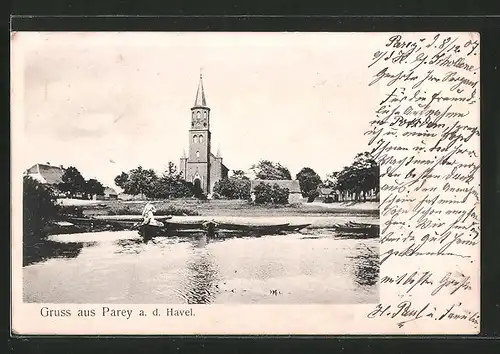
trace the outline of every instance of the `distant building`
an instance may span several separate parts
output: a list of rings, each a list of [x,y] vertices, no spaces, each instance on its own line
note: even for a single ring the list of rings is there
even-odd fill
[[[57,185],[62,182],[62,177],[65,171],[62,165],[60,166],[53,166],[48,162],[45,164],[41,164],[39,163],[34,165],[25,171],[24,175],[26,175],[43,184],[50,186],[56,197],[66,197],[66,194],[60,191]]]
[[[211,193],[216,182],[228,176],[228,168],[223,164],[223,160],[218,150],[215,156],[211,150],[210,111],[206,103],[203,85],[202,77],[200,74],[200,79],[194,105],[191,109],[191,128],[189,131],[189,152],[187,157],[184,153],[180,160],[180,170],[185,180],[199,186],[207,196]]]
[[[327,198],[331,198],[332,201],[339,201],[340,195],[340,193],[336,190],[332,188],[320,187],[318,187],[318,192],[319,194],[317,199],[320,201],[323,201],[327,199]]]
[[[133,195],[124,193],[120,193],[117,197],[118,200],[129,201],[144,201],[148,199],[144,194]]]
[[[26,169],[25,175],[27,175],[41,183],[46,184],[53,186],[57,186],[58,184],[62,182],[62,177],[65,171],[64,166],[54,166],[47,162],[46,164],[36,164],[27,170]]]
[[[280,188],[287,188],[289,191],[289,203],[295,203],[303,201],[303,198],[301,192],[300,185],[298,180],[262,180],[256,179],[251,181],[251,192],[250,190],[252,200],[255,200],[255,193],[254,191],[255,187],[261,183],[269,184],[273,187],[276,183]]]
[[[109,187],[105,187],[104,191],[104,195],[99,195],[95,197],[95,199],[100,200],[117,200],[118,198],[118,194],[113,188]]]

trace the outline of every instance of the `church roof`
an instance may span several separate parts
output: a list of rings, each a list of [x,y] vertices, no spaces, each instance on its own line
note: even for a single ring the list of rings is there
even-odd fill
[[[206,102],[203,85],[203,81],[202,74],[200,74],[200,78],[199,85],[197,91],[194,107],[206,107]]]
[[[297,180],[263,180],[258,179],[254,180],[251,180],[251,192],[253,192],[254,188],[261,183],[269,184],[272,186],[277,183],[280,188],[288,188],[290,193],[301,193],[299,181]]]

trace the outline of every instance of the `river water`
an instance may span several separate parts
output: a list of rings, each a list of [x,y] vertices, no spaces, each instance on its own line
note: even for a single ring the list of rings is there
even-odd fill
[[[208,239],[201,234],[194,237],[158,237],[146,243],[133,231],[106,232],[50,236],[50,240],[63,249],[57,256],[23,267],[23,296],[25,302],[60,303],[102,303],[225,304],[280,303],[284,304],[371,303],[378,302],[378,287],[379,259],[378,238],[364,238],[359,235],[340,234],[328,229],[307,229],[295,234],[219,239]]]

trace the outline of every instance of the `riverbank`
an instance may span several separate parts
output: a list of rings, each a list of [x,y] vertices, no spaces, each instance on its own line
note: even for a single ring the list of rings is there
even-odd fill
[[[316,216],[339,215],[353,215],[374,216],[378,217],[379,213],[378,202],[360,202],[316,203],[301,203],[285,205],[260,205],[242,200],[212,200],[202,201],[195,199],[176,199],[174,200],[152,201],[157,210],[156,215],[231,217],[263,217],[286,216]],[[120,215],[141,214],[146,201],[123,201],[119,200],[107,201],[78,201],[73,203],[69,200],[62,200],[62,204],[66,207],[75,207],[81,210],[85,216],[100,215]]]

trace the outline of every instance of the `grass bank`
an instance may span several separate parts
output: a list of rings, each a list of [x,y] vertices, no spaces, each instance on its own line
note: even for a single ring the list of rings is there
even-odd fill
[[[172,200],[152,201],[157,210],[156,215],[195,216],[245,216],[249,217],[270,216],[317,216],[340,215],[366,215],[375,216],[379,214],[378,203],[369,202],[361,203],[333,203],[329,204],[317,203],[304,203],[284,205],[258,205],[247,201],[239,200],[211,200],[203,201],[195,199],[176,199]],[[127,201],[115,200],[113,201],[103,201],[73,207],[66,203],[65,209],[77,208],[85,215],[122,215],[141,214],[146,201]]]

